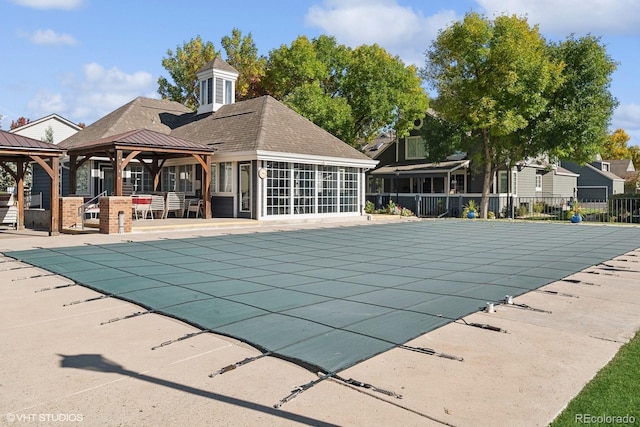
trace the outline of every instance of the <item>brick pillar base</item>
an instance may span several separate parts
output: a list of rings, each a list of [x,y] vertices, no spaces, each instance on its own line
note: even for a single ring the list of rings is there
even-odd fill
[[[119,230],[119,212],[123,212],[124,216],[124,232],[126,233],[131,232],[132,226],[132,206],[131,197],[125,196],[121,197],[117,196],[111,196],[107,197],[101,197],[99,201],[100,213],[100,233],[107,234],[117,234]]]
[[[59,232],[67,228],[80,227],[82,222],[79,211],[80,208],[84,202],[83,197],[61,197],[59,205]]]

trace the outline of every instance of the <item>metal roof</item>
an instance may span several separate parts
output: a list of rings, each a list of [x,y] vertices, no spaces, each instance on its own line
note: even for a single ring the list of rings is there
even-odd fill
[[[146,129],[138,129],[102,138],[98,140],[85,142],[77,145],[69,149],[70,154],[74,151],[93,149],[117,145],[126,145],[144,148],[156,149],[160,151],[168,149],[175,150],[182,150],[191,152],[195,151],[204,152],[213,152],[213,149],[204,145],[183,139]]]
[[[0,129],[0,150],[5,151],[9,150],[10,151],[20,152],[25,151],[48,151],[62,154],[64,150],[55,145],[45,141],[41,141],[31,138],[15,134]]]

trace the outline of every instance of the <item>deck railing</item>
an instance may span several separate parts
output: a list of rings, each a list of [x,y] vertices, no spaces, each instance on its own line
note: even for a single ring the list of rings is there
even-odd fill
[[[573,215],[575,204],[574,198],[558,197],[509,197],[505,195],[489,195],[489,211],[493,212],[496,218],[511,218],[533,220],[564,221],[569,219]],[[474,200],[480,206],[481,194],[455,194],[451,195],[443,194],[382,193],[380,194],[367,194],[367,200],[373,203],[376,209],[382,209],[391,201],[400,206],[408,208],[420,217],[460,217],[465,206],[470,200]],[[578,200],[579,212],[585,222],[640,223],[640,195],[615,195],[606,200]]]
[[[97,213],[99,214],[99,205],[98,205],[100,197],[106,196],[108,191],[103,191],[103,192],[83,203],[78,209],[78,214],[81,219],[81,229],[84,230],[85,226],[86,215],[89,214],[93,215]]]

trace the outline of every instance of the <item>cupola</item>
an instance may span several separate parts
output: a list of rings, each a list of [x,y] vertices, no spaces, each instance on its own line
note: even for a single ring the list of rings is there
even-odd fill
[[[204,65],[197,73],[199,92],[199,101],[200,105],[197,112],[199,114],[217,111],[222,105],[231,104],[235,102],[235,86],[239,73],[236,69],[223,60],[218,55],[213,60]]]

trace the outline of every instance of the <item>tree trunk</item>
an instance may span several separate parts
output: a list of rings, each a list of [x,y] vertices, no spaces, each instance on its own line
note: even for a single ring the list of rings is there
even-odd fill
[[[483,143],[485,162],[482,196],[480,208],[481,214],[483,219],[487,219],[488,215],[489,192],[491,187],[492,169],[492,159],[490,147],[489,142],[489,135],[486,129],[483,132]]]

